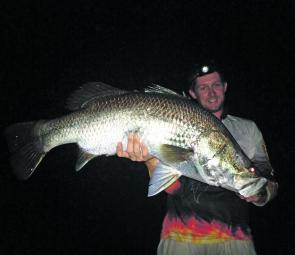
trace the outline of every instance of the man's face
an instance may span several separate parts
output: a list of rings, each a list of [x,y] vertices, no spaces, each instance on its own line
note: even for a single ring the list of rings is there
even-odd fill
[[[226,82],[222,83],[220,76],[217,72],[215,72],[199,77],[197,77],[195,81],[195,87],[189,91],[190,95],[195,99],[205,108],[211,112],[214,113],[221,111],[223,109],[223,105],[225,97],[225,93],[227,88],[227,84]]]

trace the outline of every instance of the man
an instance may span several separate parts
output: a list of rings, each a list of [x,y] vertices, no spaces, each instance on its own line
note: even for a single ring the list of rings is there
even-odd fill
[[[202,106],[220,119],[229,130],[247,155],[260,170],[262,175],[269,179],[265,194],[261,196],[243,197],[237,196],[234,192],[218,187],[208,185],[186,177],[182,177],[165,190],[167,194],[167,212],[163,224],[160,243],[158,247],[158,254],[173,255],[199,254],[204,255],[218,254],[231,255],[254,255],[255,251],[248,222],[248,201],[258,206],[263,206],[276,195],[278,185],[273,180],[273,171],[269,161],[262,135],[254,122],[226,114],[224,108],[225,95],[228,85],[224,79],[221,70],[211,62],[209,65],[201,65],[195,67],[190,78],[190,85],[189,94]],[[144,161],[151,175],[159,160],[150,156],[146,146],[140,143],[140,138],[130,133],[127,148],[124,152],[121,142],[117,145],[117,156],[129,158],[134,161]]]

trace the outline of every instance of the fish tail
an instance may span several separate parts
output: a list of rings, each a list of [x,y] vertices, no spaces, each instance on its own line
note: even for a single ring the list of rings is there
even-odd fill
[[[12,155],[10,159],[11,164],[14,172],[17,177],[21,180],[25,180],[29,178],[43,158],[46,153],[43,149],[42,138],[40,134],[40,130],[42,125],[42,120],[37,122],[30,122],[18,123],[10,126],[6,128],[5,133],[8,145],[9,150]]]

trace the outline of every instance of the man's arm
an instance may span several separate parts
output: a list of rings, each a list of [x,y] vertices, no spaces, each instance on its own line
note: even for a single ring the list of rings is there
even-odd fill
[[[121,142],[118,143],[116,151],[117,151],[117,156],[127,158],[133,161],[144,162],[147,167],[149,174],[149,176],[151,176],[156,167],[159,162],[159,160],[151,155],[149,153],[148,149],[146,145],[140,142],[140,138],[135,134],[129,134],[128,137],[127,149],[124,152],[123,147],[123,146]],[[172,194],[176,189],[180,187],[180,182],[178,179],[165,190],[167,193]]]
[[[263,206],[276,196],[278,191],[278,184],[275,179],[274,172],[273,168],[272,168],[266,147],[262,134],[254,122],[253,125],[251,135],[254,145],[252,149],[253,155],[251,159],[260,175],[268,179],[266,187],[266,192],[264,196],[254,196],[243,199],[254,204],[258,206]]]

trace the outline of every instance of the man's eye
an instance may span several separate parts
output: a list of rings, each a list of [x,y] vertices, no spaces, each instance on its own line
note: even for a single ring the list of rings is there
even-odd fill
[[[221,87],[223,85],[220,83],[216,83],[215,82],[214,87]]]

